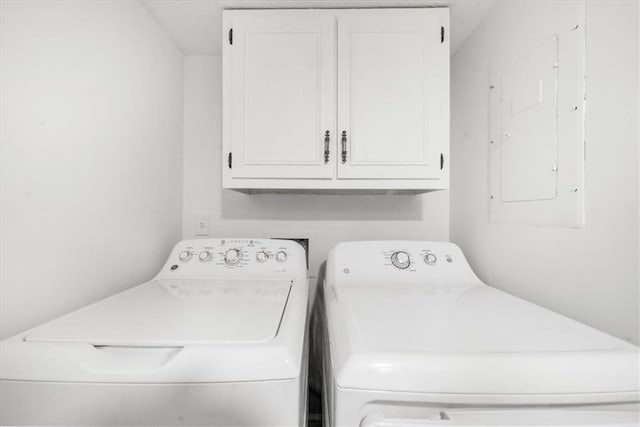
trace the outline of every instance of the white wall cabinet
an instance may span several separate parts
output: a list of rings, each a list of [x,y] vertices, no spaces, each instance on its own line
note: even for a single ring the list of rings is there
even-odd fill
[[[404,190],[419,191],[448,188],[449,116],[449,67],[448,8],[427,9],[275,10],[229,10],[224,12],[223,87],[223,183],[225,188],[249,190]]]
[[[255,179],[266,178],[309,179],[333,177],[331,165],[324,157],[324,134],[328,129],[330,140],[335,128],[335,40],[334,19],[327,15],[310,14],[303,11],[292,11],[273,13],[251,11],[233,14],[232,48],[226,51],[233,56],[224,58],[231,63],[231,71],[225,84],[230,84],[230,129],[233,177]]]

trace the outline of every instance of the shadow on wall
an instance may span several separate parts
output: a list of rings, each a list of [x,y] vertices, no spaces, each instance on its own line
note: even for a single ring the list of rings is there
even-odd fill
[[[317,220],[370,220],[374,221],[383,220],[423,220],[423,202],[429,195],[412,195],[408,194],[396,195],[387,195],[373,194],[369,195],[299,194],[247,194],[229,190],[223,190],[221,194],[220,206],[222,219],[294,220],[298,221]]]

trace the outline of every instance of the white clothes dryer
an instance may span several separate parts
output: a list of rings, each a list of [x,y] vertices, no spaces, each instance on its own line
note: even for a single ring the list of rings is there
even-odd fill
[[[323,293],[325,318],[324,356],[325,417],[327,426],[413,426],[639,426],[639,378],[640,360],[638,347],[484,284],[474,274],[459,248],[452,243],[402,241],[342,242],[329,253]]]
[[[163,268],[154,279],[0,342],[0,424],[67,425],[150,425],[303,426],[306,418],[307,349],[305,332],[308,292],[305,250],[293,241],[262,239],[198,239],[178,242]]]

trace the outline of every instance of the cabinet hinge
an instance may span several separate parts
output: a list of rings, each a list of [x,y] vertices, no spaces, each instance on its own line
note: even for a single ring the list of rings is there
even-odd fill
[[[445,30],[444,26],[441,26],[441,34],[440,32],[441,43],[443,43],[444,42]]]
[[[440,169],[442,170],[444,166],[444,157],[443,153],[441,153],[440,160]]]
[[[230,28],[228,33],[228,37],[229,43],[231,46],[233,43],[233,28]]]
[[[228,154],[228,166],[230,170],[232,167],[232,154],[230,151]]]

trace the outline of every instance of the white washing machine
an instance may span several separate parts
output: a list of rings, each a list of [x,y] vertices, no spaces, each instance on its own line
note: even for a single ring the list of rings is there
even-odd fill
[[[325,415],[328,426],[547,426],[639,426],[639,348],[548,310],[483,284],[472,271],[459,248],[452,243],[400,241],[339,243],[329,254],[324,291],[325,332],[324,359]]]
[[[0,424],[66,425],[198,425],[246,426],[250,425],[303,426],[306,418],[306,393],[307,351],[305,332],[308,290],[305,250],[293,241],[261,239],[201,239],[183,241],[176,245],[164,267],[154,279],[0,342]]]

